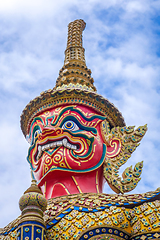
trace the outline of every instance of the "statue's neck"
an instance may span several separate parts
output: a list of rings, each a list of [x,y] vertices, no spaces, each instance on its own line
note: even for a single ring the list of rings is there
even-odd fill
[[[56,173],[56,178],[51,177],[43,184],[45,185],[41,187],[43,192],[47,199],[56,197],[64,195],[73,194],[86,193],[90,192],[95,193],[102,193],[103,185],[103,179],[102,168],[100,168],[96,170],[91,172],[78,174],[73,173],[73,175],[65,176],[61,174]]]

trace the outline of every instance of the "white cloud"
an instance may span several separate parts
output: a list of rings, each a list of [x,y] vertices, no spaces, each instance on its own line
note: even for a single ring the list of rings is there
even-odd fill
[[[129,14],[135,12],[142,13],[146,12],[147,9],[148,11],[148,4],[145,3],[148,1],[130,1],[126,3],[126,10]]]

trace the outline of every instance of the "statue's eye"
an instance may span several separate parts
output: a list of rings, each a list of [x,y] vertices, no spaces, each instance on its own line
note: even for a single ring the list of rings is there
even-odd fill
[[[70,120],[67,121],[63,124],[62,129],[70,130],[71,131],[75,131],[79,130],[79,128],[75,122]]]
[[[34,134],[34,138],[35,138],[41,133],[39,129],[37,130],[36,130]]]

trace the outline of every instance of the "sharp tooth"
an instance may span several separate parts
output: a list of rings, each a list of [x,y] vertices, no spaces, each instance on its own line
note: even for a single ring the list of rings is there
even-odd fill
[[[40,156],[41,158],[42,152],[42,147],[40,146],[38,146],[38,154],[37,158],[39,161]]]
[[[71,144],[69,143],[68,142],[66,146],[68,146],[66,147],[70,149],[71,148]]]
[[[45,149],[49,149],[49,144],[48,144],[44,146],[42,146],[42,151],[47,150]]]
[[[63,141],[62,141],[64,146],[67,147],[67,142],[68,142],[66,138],[64,138]]]
[[[49,145],[53,148],[56,147],[56,142],[54,142]]]
[[[72,145],[71,147],[74,151],[75,150],[77,149],[76,145]]]
[[[62,146],[62,141],[58,141],[57,144],[57,146]]]
[[[50,144],[47,144],[47,149],[50,149]]]
[[[37,159],[39,160],[42,155],[43,154],[38,154]]]
[[[49,149],[49,144],[48,144],[46,145],[45,146],[45,150]]]
[[[42,147],[40,146],[38,146],[38,150],[40,154],[42,151]]]

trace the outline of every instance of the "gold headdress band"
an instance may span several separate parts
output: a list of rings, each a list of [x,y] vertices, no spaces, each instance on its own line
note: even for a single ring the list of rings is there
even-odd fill
[[[108,121],[112,127],[119,126],[124,126],[125,124],[124,120],[121,113],[119,111],[114,105],[100,95],[96,93],[96,89],[94,85],[93,86],[94,81],[91,75],[91,70],[87,68],[85,61],[84,49],[82,45],[82,32],[85,28],[85,23],[82,19],[71,22],[68,26],[68,36],[67,47],[65,52],[65,56],[64,65],[59,72],[59,77],[57,78],[56,85],[51,91],[51,89],[42,93],[28,104],[23,111],[21,117],[21,127],[24,134],[26,136],[28,132],[32,119],[39,113],[54,107],[69,104],[82,104],[90,107],[94,109],[98,112],[105,116]]]

